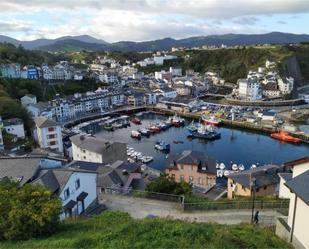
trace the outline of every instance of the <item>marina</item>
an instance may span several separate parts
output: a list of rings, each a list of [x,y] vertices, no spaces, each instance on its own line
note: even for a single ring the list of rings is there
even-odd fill
[[[221,137],[220,139],[213,140],[202,139],[198,138],[194,139],[188,138],[190,131],[186,128],[192,124],[199,125],[190,119],[183,120],[183,125],[179,126],[177,122],[173,126],[173,116],[169,116],[154,114],[147,112],[137,116],[141,121],[141,125],[137,125],[131,122],[130,126],[123,127],[112,132],[106,130],[96,121],[88,122],[86,127],[84,123],[80,129],[86,133],[91,133],[97,137],[115,141],[119,141],[127,143],[129,147],[133,148],[135,152],[140,152],[142,156],[148,157],[152,157],[152,160],[147,161],[149,167],[159,170],[164,170],[166,161],[170,153],[180,153],[185,150],[194,150],[201,151],[217,159],[219,164],[224,164],[226,170],[232,170],[233,163],[237,165],[239,170],[244,169],[248,169],[255,166],[266,164],[280,164],[284,162],[294,160],[295,158],[307,156],[309,153],[309,146],[306,144],[294,144],[282,142],[274,139],[267,135],[259,133],[240,130],[231,128],[220,127],[216,128]],[[169,153],[156,149],[155,146],[158,141],[163,141],[170,145],[170,149]],[[163,129],[157,132],[147,129],[152,126],[158,126],[160,123],[165,124],[170,128]],[[141,135],[139,139],[135,139],[131,137],[131,131],[138,131]],[[112,118],[117,120],[117,117]]]

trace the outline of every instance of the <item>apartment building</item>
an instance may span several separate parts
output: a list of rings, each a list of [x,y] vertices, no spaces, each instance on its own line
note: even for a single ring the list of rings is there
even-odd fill
[[[61,126],[54,121],[41,116],[34,119],[35,122],[34,137],[37,143],[39,144],[40,148],[48,148],[59,151],[59,152],[63,152],[63,146],[61,130]]]

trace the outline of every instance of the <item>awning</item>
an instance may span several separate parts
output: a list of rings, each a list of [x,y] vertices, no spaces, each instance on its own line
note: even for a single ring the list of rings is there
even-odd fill
[[[88,193],[83,191],[83,192],[80,193],[77,198],[77,201],[83,201],[88,195]]]
[[[66,205],[65,204],[63,208],[66,209],[72,209],[76,204],[76,202],[72,200],[70,200]]]

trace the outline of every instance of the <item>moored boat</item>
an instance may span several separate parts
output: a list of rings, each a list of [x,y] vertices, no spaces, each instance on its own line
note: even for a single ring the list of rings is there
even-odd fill
[[[158,141],[157,143],[156,141],[154,148],[155,146],[155,149],[168,152],[170,149],[170,144],[169,144],[164,141]]]
[[[138,132],[141,133],[142,136],[144,136],[148,137],[150,134],[149,130],[145,128],[141,129],[139,129]]]
[[[194,122],[193,120],[190,124],[191,125],[186,126],[186,129],[191,132],[193,132],[197,131],[198,127],[197,126]]]
[[[141,125],[142,123],[140,119],[135,117],[135,118],[132,119],[131,122],[137,125]]]
[[[301,142],[301,139],[294,137],[293,136],[289,134],[289,132],[282,130],[278,133],[272,133],[271,136],[273,138],[284,142],[299,143]]]
[[[137,132],[139,131],[134,131],[134,129],[131,133],[131,137],[133,138],[140,139],[141,137],[141,133]]]
[[[221,120],[213,116],[204,115],[203,114],[201,118],[202,120],[205,124],[215,125],[219,125],[221,124]]]

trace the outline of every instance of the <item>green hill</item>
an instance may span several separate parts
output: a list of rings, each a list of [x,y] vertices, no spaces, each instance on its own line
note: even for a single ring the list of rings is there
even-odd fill
[[[73,221],[67,221],[63,226],[62,231],[48,238],[34,239],[22,242],[1,243],[0,248],[20,249],[25,248],[95,248],[139,248],[143,249],[164,248],[291,248],[289,245],[274,235],[270,230],[248,225],[233,225],[229,226],[214,224],[191,223],[180,221],[155,218],[150,218],[139,220],[135,220],[127,214],[119,212],[109,212],[107,211],[96,217],[89,219]]]

